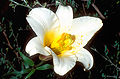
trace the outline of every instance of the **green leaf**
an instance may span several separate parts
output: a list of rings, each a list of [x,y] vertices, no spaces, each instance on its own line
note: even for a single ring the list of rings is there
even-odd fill
[[[21,73],[20,72],[15,70],[15,71],[7,73],[6,73],[2,76],[14,75],[20,75]]]
[[[22,57],[25,63],[31,66],[34,66],[34,62],[29,58],[27,57],[23,54],[21,53],[23,52],[19,52],[21,57]]]
[[[45,64],[45,65],[40,66],[35,69],[37,70],[45,70],[53,68],[53,66],[49,64]]]
[[[30,72],[32,70],[28,68],[29,69],[25,69],[21,70],[21,74],[25,74]]]
[[[23,62],[26,69],[30,67],[28,63],[24,62]]]
[[[0,32],[2,32],[2,27],[0,25]]]
[[[87,3],[87,10],[89,8],[91,4],[91,0],[88,0]]]
[[[116,4],[119,4],[120,2],[120,1],[117,1]]]
[[[13,32],[12,30],[9,36],[9,38],[11,38],[13,34]]]
[[[106,74],[102,73],[102,77],[105,77],[105,75]]]
[[[19,79],[15,76],[13,76],[9,79]]]
[[[107,45],[105,45],[105,50],[104,51],[106,56],[107,56],[109,52],[108,51]]]
[[[117,53],[117,58],[119,56],[120,52],[119,50]]]
[[[29,78],[33,73],[34,75],[35,69],[31,70],[31,71],[25,78],[25,79]]]

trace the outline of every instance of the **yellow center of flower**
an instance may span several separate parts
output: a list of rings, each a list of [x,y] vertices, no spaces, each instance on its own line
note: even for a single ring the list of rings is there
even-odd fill
[[[56,39],[54,39],[54,40],[51,44],[51,46],[50,46],[53,51],[58,55],[63,53],[67,51],[72,49],[72,46],[70,46],[74,43],[75,39],[75,37],[76,36],[72,35],[66,33],[63,33],[61,36]]]
[[[75,40],[75,36],[67,33],[63,33],[59,35],[58,33],[58,35],[52,31],[49,32],[48,31],[45,35],[44,40],[44,46],[47,46],[51,48],[57,55],[64,54],[64,52],[65,52],[72,49],[72,44],[73,44]]]

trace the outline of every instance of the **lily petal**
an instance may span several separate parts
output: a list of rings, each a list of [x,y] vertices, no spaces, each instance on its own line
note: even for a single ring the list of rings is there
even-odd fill
[[[58,74],[62,76],[64,75],[75,66],[76,62],[77,59],[75,55],[65,56],[57,56],[51,49],[47,47],[46,49],[50,52],[51,52],[51,53],[53,57],[54,71]]]
[[[71,26],[73,18],[73,11],[71,7],[69,6],[65,6],[59,5],[58,9],[57,9],[56,13],[59,19],[61,27],[66,27],[67,29],[70,25]]]
[[[71,32],[69,33],[76,35],[80,35],[77,37],[83,37],[79,39],[82,39],[82,47],[86,45],[87,43],[97,31],[101,28],[103,24],[101,19],[93,17],[87,16],[83,16],[85,17],[81,17],[73,19],[73,24],[71,30]]]
[[[39,38],[42,44],[43,44],[44,40],[43,42],[44,39],[44,36],[45,32],[43,28],[40,24],[41,23],[39,23],[35,20],[33,20],[35,19],[30,16],[29,16],[27,17],[26,18],[28,22],[32,28],[33,30]]]
[[[41,43],[40,39],[38,38],[40,37],[35,37],[33,38],[28,42],[26,46],[25,51],[31,56],[35,54],[39,53],[46,56],[50,55],[45,49]]]
[[[42,8],[38,7],[40,8],[35,8],[30,11],[28,16],[26,18],[28,22],[31,26],[33,30],[36,34],[36,35],[40,36],[44,34],[41,34],[41,30],[45,31],[49,30],[53,28],[55,28],[59,26],[59,22],[57,17],[55,13],[50,10],[45,8]],[[34,23],[35,22],[37,23]]]
[[[84,66],[86,71],[87,70],[88,70],[92,68],[93,64],[93,58],[89,51],[83,48],[77,53],[76,54],[77,59],[78,57],[77,61],[81,62]]]
[[[64,75],[75,66],[76,62],[76,57],[74,55],[68,56],[64,56],[58,57],[55,55],[53,55],[54,71],[58,74],[60,75]]]

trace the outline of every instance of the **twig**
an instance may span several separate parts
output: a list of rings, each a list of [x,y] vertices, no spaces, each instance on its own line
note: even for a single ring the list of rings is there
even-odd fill
[[[47,7],[53,6],[57,4],[55,3],[51,3],[53,4],[47,4]]]
[[[109,62],[109,63],[115,67],[116,67],[116,70],[117,68],[120,72],[120,68],[118,67],[116,66],[118,65],[116,65],[109,59],[105,57],[101,54],[94,48],[90,48],[96,52],[102,57]]]
[[[97,6],[93,3],[92,4],[92,5],[97,12],[103,20],[104,18],[105,20],[105,18],[100,11]]]
[[[17,5],[29,8],[29,9],[33,9],[27,4],[27,6],[19,3],[12,0],[9,0],[12,2]]]
[[[110,78],[115,78],[116,79],[118,77],[116,76],[112,76],[108,75],[105,77]]]
[[[11,48],[9,49],[13,49],[13,47],[11,45],[5,32],[5,29],[3,32],[3,36],[4,34],[6,41],[7,39],[8,46]]]
[[[95,0],[93,0],[93,3],[95,3]]]
[[[3,32],[3,36],[4,34],[6,41],[7,39],[8,46],[11,47],[9,48],[13,50],[13,48],[10,43],[6,33],[5,34],[5,29]],[[13,51],[18,59],[18,61],[20,61],[19,58],[18,53],[14,51]]]
[[[83,3],[82,2],[83,11],[86,16],[86,14],[85,7]]]
[[[83,1],[90,1],[88,0],[80,0]]]
[[[26,5],[27,3],[27,1],[25,0],[23,0]]]
[[[36,0],[36,4],[40,5],[42,8],[42,4],[39,4],[41,3],[37,0]]]

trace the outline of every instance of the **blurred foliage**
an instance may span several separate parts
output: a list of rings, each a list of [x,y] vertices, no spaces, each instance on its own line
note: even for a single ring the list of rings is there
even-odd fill
[[[120,75],[120,62],[119,64],[120,60],[120,42],[119,44],[120,39],[116,39],[116,40],[108,45],[105,44],[104,47],[104,52],[103,50],[104,54],[102,54],[95,49],[97,48],[90,48],[93,50],[97,52],[104,60],[102,63],[103,64],[101,64],[97,67],[101,69],[100,70],[96,70],[96,75],[97,73],[101,74],[101,78],[106,79],[119,79]]]
[[[118,0],[8,0],[1,0],[0,3],[0,79],[40,79],[38,78],[45,79],[79,79],[77,78],[86,79],[119,79],[120,77],[120,30],[116,27],[120,25],[117,19],[118,18],[119,20],[120,14],[120,1]],[[39,60],[39,55],[38,55],[34,57],[29,57],[27,53],[24,50],[26,44],[31,38],[35,36],[35,35],[29,26],[25,18],[30,10],[35,7],[45,7],[50,9],[55,12],[56,11],[59,4],[65,5],[69,5],[73,8],[74,16],[74,17],[85,16],[85,15],[94,16],[101,18],[103,20],[104,26],[102,30],[96,39],[95,42],[93,41],[91,50],[95,50],[93,51],[95,63],[95,67],[91,70],[87,72],[83,71],[79,64],[77,64],[73,70],[67,74],[65,76],[61,77],[55,74],[53,70],[52,61],[50,60],[45,61],[43,60]],[[113,28],[112,29],[112,30],[109,29]]]

